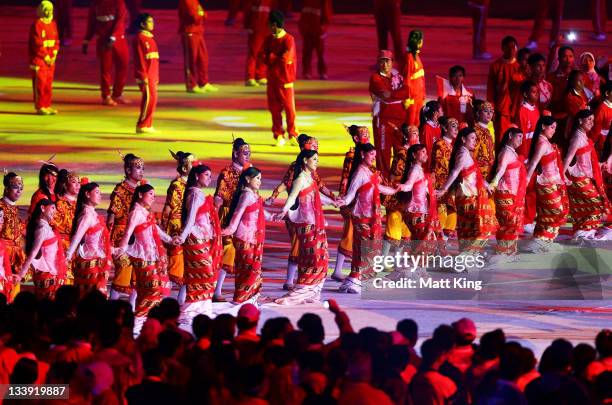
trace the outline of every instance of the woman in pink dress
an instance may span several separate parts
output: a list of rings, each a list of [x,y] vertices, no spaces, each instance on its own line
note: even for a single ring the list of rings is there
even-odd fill
[[[196,161],[189,173],[186,185],[182,211],[182,230],[176,242],[182,244],[185,264],[184,277],[184,283],[186,287],[186,297],[182,309],[183,317],[181,322],[188,322],[199,313],[212,314],[212,300],[223,252],[220,229],[219,217],[214,205],[214,199],[212,195],[206,196],[202,189],[210,185],[212,176],[210,168]]]
[[[20,271],[15,277],[15,284],[19,283],[27,273],[31,266],[33,270],[33,279],[36,297],[53,299],[58,288],[66,283],[66,264],[61,239],[57,231],[53,230],[50,224],[53,220],[56,211],[55,202],[45,198],[38,201],[29,220],[26,230],[26,241],[25,248],[27,257]]]
[[[373,261],[373,256],[382,251],[382,224],[380,194],[391,195],[397,193],[396,189],[382,185],[380,174],[377,170],[373,169],[376,161],[376,151],[374,145],[368,144],[358,144],[348,181],[348,190],[345,196],[339,203],[345,207],[355,201],[352,211],[353,233],[353,255],[351,265],[351,272],[340,287],[338,291],[356,294],[360,293],[362,280],[368,280],[374,276]]]
[[[241,174],[236,192],[232,200],[229,213],[226,218],[225,227],[222,231],[223,236],[233,235],[233,239],[236,250],[236,256],[235,267],[236,271],[235,288],[233,303],[240,304],[246,302],[256,303],[262,286],[262,266],[263,248],[265,237],[265,221],[273,217],[263,209],[263,200],[259,193],[261,182],[261,171],[254,167],[250,167]]]
[[[96,214],[95,207],[101,202],[101,193],[98,183],[87,183],[80,188],[76,203],[76,209],[70,239],[70,243],[66,255],[66,259],[69,264],[76,253],[73,270],[74,274],[74,283],[79,289],[82,295],[92,289],[97,289],[105,293],[107,285],[108,276],[112,261],[110,239],[104,216]]]

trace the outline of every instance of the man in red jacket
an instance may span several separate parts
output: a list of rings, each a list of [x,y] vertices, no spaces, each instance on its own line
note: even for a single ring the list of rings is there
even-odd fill
[[[370,77],[369,89],[373,102],[372,112],[373,120],[374,144],[376,148],[376,166],[382,173],[384,178],[389,178],[391,155],[391,150],[398,151],[403,147],[401,129],[406,117],[406,111],[404,103],[408,96],[403,77],[393,67],[393,53],[388,50],[380,50],[378,58],[379,70]]]
[[[503,38],[501,45],[503,53],[502,57],[492,63],[489,69],[487,87],[487,100],[493,104],[495,110],[494,123],[496,145],[500,142],[503,134],[510,126],[512,122],[512,96],[515,86],[519,86],[523,77],[520,71],[520,67],[516,59],[517,51],[517,40],[511,36],[507,36]]]
[[[209,83],[208,76],[208,54],[206,44],[204,37],[204,28],[203,24],[206,17],[206,13],[203,9],[198,0],[179,0],[178,10],[179,18],[179,33],[181,37],[184,53],[184,61],[186,88],[187,92],[192,93],[214,92],[218,89]]]
[[[87,31],[82,48],[82,53],[87,54],[89,41],[97,34],[96,51],[100,63],[101,79],[101,93],[103,105],[112,106],[130,103],[121,96],[127,80],[129,53],[129,49],[125,34],[125,21],[127,17],[127,10],[123,0],[94,0],[91,4],[89,11]],[[115,76],[111,92],[112,72],[114,66]]]
[[[388,35],[391,35],[395,57],[398,63],[403,63],[404,48],[402,43],[401,28],[401,0],[374,0],[374,14],[377,32],[378,42],[378,47],[379,51],[389,49],[388,42]]]
[[[302,64],[303,70],[303,75],[305,79],[311,79],[311,63],[313,50],[317,52],[318,63],[317,68],[320,79],[325,80],[328,78],[327,73],[327,68],[324,57],[324,42],[327,35],[327,29],[330,22],[332,11],[331,0],[303,0],[303,7],[300,15],[299,24],[299,30],[303,40]]]
[[[245,7],[244,26],[248,34],[248,51],[246,63],[246,86],[256,87],[267,83],[266,74],[266,67],[263,58],[262,45],[268,33],[268,19],[270,12],[272,0],[248,0]]]
[[[283,146],[285,142],[284,130],[282,123],[282,111],[285,111],[288,135],[292,145],[297,145],[298,132],[295,123],[295,110],[294,83],[296,78],[297,62],[294,38],[283,29],[284,23],[284,17],[281,12],[275,11],[270,13],[269,20],[271,33],[265,40],[263,46],[264,58],[267,69],[267,95],[268,107],[272,116],[272,130],[277,146]]]
[[[136,21],[136,25],[140,30],[134,40],[134,50],[135,72],[136,79],[142,94],[140,113],[136,129],[136,133],[153,133],[158,132],[152,127],[153,118],[153,114],[156,108],[157,100],[157,88],[159,81],[159,54],[157,44],[153,37],[154,21],[151,15],[144,13],[139,16]]]
[[[52,86],[56,60],[59,49],[59,39],[56,24],[53,20],[53,5],[50,1],[44,0],[39,4],[37,11],[37,18],[31,27],[29,35],[29,63],[32,73],[34,101],[36,110],[39,115],[56,115],[58,110],[51,108]]]

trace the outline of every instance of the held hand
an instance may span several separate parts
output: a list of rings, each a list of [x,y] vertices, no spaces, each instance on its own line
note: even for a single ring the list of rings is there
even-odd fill
[[[272,206],[275,200],[275,198],[271,196],[264,201],[264,205],[267,206]]]
[[[221,236],[230,236],[231,234],[231,232],[226,228],[225,228],[221,230]]]
[[[16,285],[18,284],[22,281],[23,277],[19,274],[14,274],[13,277],[13,284]]]
[[[125,251],[126,248],[123,246],[119,246],[121,247],[112,248],[112,256],[116,258],[117,258],[122,255]]]
[[[341,197],[337,198],[336,201],[337,207],[342,207],[346,205],[346,201]]]
[[[436,190],[435,193],[436,198],[438,199],[445,195],[446,194],[446,190],[442,189],[443,190]]]

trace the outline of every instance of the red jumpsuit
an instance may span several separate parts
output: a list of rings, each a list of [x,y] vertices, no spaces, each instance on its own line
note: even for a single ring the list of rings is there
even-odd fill
[[[324,42],[327,35],[327,29],[331,19],[332,9],[331,0],[303,0],[303,7],[300,15],[299,24],[299,31],[302,36],[303,42],[302,63],[304,76],[309,76],[311,73],[312,52],[316,50],[318,61],[317,69],[320,76],[325,76],[327,72],[327,68],[324,57]]]
[[[112,95],[113,98],[120,97],[126,84],[128,71],[129,49],[125,34],[125,21],[127,17],[127,10],[122,0],[94,0],[91,4],[89,11],[87,30],[85,41],[89,41],[97,34],[96,50],[100,65],[101,77],[100,81],[102,100]],[[115,76],[111,94],[112,71],[114,66]],[[115,40],[109,47],[111,39]]]
[[[536,12],[533,26],[529,41],[537,42],[542,35],[546,24],[546,19],[550,16],[552,23],[550,34],[550,42],[557,41],[559,36],[562,17],[563,18],[564,0],[536,0]]]
[[[408,100],[408,106],[406,118],[406,123],[409,125],[420,126],[420,112],[425,102],[426,91],[425,88],[425,74],[423,65],[419,53],[416,53],[416,58],[411,52],[407,52],[405,57],[404,70],[403,74],[408,92],[407,96]]]
[[[52,19],[49,23],[45,23],[40,17],[32,24],[29,35],[29,64],[32,71],[32,79],[35,108],[39,110],[43,108],[49,108],[51,105],[53,79],[55,67],[55,62],[59,49],[59,39],[56,24]]]
[[[407,90],[404,86],[404,82],[402,77],[397,71],[393,70],[390,77],[383,76],[380,72],[375,73],[370,77],[369,88],[370,94],[374,103],[372,112],[373,118],[373,127],[374,143],[377,152],[376,159],[377,161],[376,166],[381,172],[384,178],[388,178],[390,172],[391,152],[392,146],[395,154],[402,148],[402,140],[401,127],[405,120],[406,112],[403,103],[407,96]]]
[[[404,61],[404,47],[401,34],[401,0],[374,0],[374,16],[376,24],[379,50],[388,50],[388,35],[391,35],[393,43],[393,48],[396,61],[400,63]]]
[[[294,83],[296,78],[297,62],[294,37],[283,30],[277,35],[271,34],[265,40],[263,46],[264,58],[267,68],[267,94],[268,108],[272,116],[272,130],[275,139],[280,136],[284,136],[284,131],[282,123],[282,111],[284,110],[286,115],[287,129],[290,138],[299,136],[295,124],[295,118],[296,114],[295,110]]]
[[[487,90],[487,101],[493,103],[495,112],[494,123],[496,144],[500,142],[503,134],[510,126],[512,122],[512,91],[515,85],[520,82],[522,75],[517,61],[508,62],[501,58],[491,64],[488,75]]]
[[[185,80],[187,91],[197,86],[202,87],[208,83],[208,54],[206,44],[204,37],[204,28],[203,24],[206,17],[206,13],[202,8],[198,0],[180,0],[178,8],[179,19],[180,23],[179,27],[184,53],[184,58]]]
[[[259,80],[266,77],[266,68],[263,57],[262,46],[269,32],[268,23],[268,18],[271,8],[271,4],[272,0],[247,0],[247,4],[245,8],[244,27],[248,33],[248,51],[246,63],[246,80],[252,79]]]
[[[152,127],[153,117],[157,102],[157,88],[159,81],[159,57],[158,48],[152,33],[145,31],[140,31],[135,38],[134,49],[135,73],[136,79],[142,94],[140,114],[137,124],[137,128],[143,128]]]
[[[604,102],[599,106],[595,112],[595,120],[594,125],[591,131],[590,137],[595,144],[596,149],[599,153],[602,151],[605,140],[608,135],[608,132],[612,123],[612,103],[604,99]]]

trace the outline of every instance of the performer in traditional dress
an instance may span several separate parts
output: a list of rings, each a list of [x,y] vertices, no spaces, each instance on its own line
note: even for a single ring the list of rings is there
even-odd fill
[[[240,304],[246,302],[256,303],[262,287],[262,268],[263,248],[265,237],[265,220],[273,217],[264,210],[262,197],[258,194],[261,183],[261,172],[256,167],[251,167],[242,172],[236,192],[233,198],[228,215],[221,235],[233,235],[233,239],[236,250],[236,270],[235,289],[233,303]]]
[[[528,159],[527,178],[528,184],[534,172],[538,169],[535,186],[536,198],[536,223],[533,243],[530,249],[535,252],[548,250],[549,244],[557,237],[560,226],[566,223],[569,206],[561,157],[558,147],[550,142],[555,133],[557,126],[555,119],[551,116],[542,116],[537,123],[534,133]]]
[[[60,169],[54,191],[54,193],[57,197],[56,206],[56,211],[53,223],[53,227],[59,233],[64,251],[68,249],[70,242],[71,234],[75,217],[77,198],[81,185],[81,180],[75,172],[71,172],[65,169]],[[67,261],[66,266],[66,283],[71,285],[74,279],[73,274],[73,263]]]
[[[214,200],[215,208],[218,209],[220,223],[224,223],[226,217],[230,206],[232,197],[236,190],[241,172],[245,169],[251,166],[250,162],[251,152],[250,145],[241,138],[237,138],[233,141],[232,148],[232,163],[222,170],[217,180],[217,185],[214,196]],[[227,273],[233,274],[235,258],[235,249],[234,249],[231,236],[225,236],[223,239],[223,256],[213,299],[213,302],[224,302],[222,291],[223,282]]]
[[[477,137],[474,128],[467,127],[460,130],[454,144],[449,164],[450,173],[446,182],[436,194],[437,199],[445,195],[449,190],[455,193],[455,197],[457,212],[457,232],[462,252],[479,252],[484,248],[490,236],[497,226],[496,220],[489,203],[488,190],[488,185],[483,177],[476,161],[472,155],[476,147]]]
[[[73,269],[75,286],[79,288],[81,296],[93,289],[97,289],[106,294],[108,277],[112,262],[110,236],[103,216],[96,213],[95,208],[100,202],[102,197],[98,183],[93,182],[85,184],[80,188],[76,204],[75,216],[70,235],[70,242],[66,254],[67,263],[71,263],[74,256]]]
[[[353,235],[353,254],[351,266],[351,272],[340,287],[341,292],[353,293],[357,294],[361,292],[362,281],[370,279],[374,276],[373,265],[373,256],[381,251],[382,233],[380,194],[391,195],[396,193],[396,189],[382,185],[379,172],[375,170],[376,152],[374,146],[368,143],[358,146],[348,179],[348,190],[346,195],[339,203],[344,207],[355,201],[352,211]]]
[[[435,142],[433,146],[430,171],[434,177],[434,189],[441,189],[447,180],[449,173],[449,164],[453,146],[459,130],[459,122],[455,119],[444,116],[439,119],[442,137]],[[438,208],[438,216],[441,226],[445,238],[456,237],[456,230],[457,218],[454,194],[449,192],[442,198],[437,200]]]
[[[484,180],[489,178],[491,170],[495,157],[495,147],[496,143],[494,138],[490,131],[490,124],[494,113],[492,103],[477,101],[474,106],[477,121],[474,128],[476,135],[476,144],[473,156],[476,161]]]
[[[291,290],[294,286],[294,280],[297,273],[298,266],[299,242],[296,234],[296,230],[289,218],[285,218],[285,222],[291,243],[290,253],[288,258],[287,275],[286,281],[283,286],[283,290]],[[279,192],[287,191],[291,189],[292,184],[295,171],[296,161],[293,161],[290,165],[281,182],[273,191],[272,195],[266,201],[266,205],[271,205],[278,196]],[[298,138],[298,144],[300,148],[300,153],[304,150],[311,150],[318,151],[318,143],[316,139],[305,134],[301,134]],[[315,179],[322,194],[333,200],[336,198],[333,194],[322,181],[315,171]]]
[[[441,136],[441,131],[439,126],[438,119],[444,114],[441,106],[439,102],[434,100],[431,100],[425,104],[421,111],[420,118],[421,125],[420,128],[420,143],[426,147],[428,159],[431,156],[433,145]]]
[[[170,151],[171,155],[177,162],[177,177],[173,180],[168,188],[160,225],[165,232],[174,237],[178,235],[182,229],[181,218],[183,199],[187,177],[192,167],[195,156],[188,152],[179,151],[175,153]],[[177,299],[180,305],[184,303],[186,290],[183,284],[184,262],[182,247],[173,245],[166,245],[168,256],[168,272],[170,280],[180,287]]]
[[[492,170],[493,179],[490,184],[490,189],[494,194],[496,209],[496,215],[499,225],[496,235],[498,253],[514,256],[517,252],[517,241],[523,228],[526,186],[526,169],[524,163],[525,157],[517,152],[520,148],[523,141],[523,134],[520,129],[511,127],[507,130],[502,139]]]
[[[10,261],[10,252],[4,239],[0,239],[0,294],[3,294],[8,302],[12,302],[13,284],[13,274]],[[0,205],[0,230],[4,227],[5,220],[4,209]]]
[[[118,247],[123,237],[126,227],[129,213],[129,209],[132,203],[134,191],[137,187],[144,183],[143,179],[144,169],[144,160],[136,155],[130,153],[124,156],[120,154],[124,163],[124,170],[125,176],[124,180],[116,185],[110,197],[110,202],[107,214],[107,227],[111,233],[110,235],[112,246]],[[118,299],[121,294],[130,294],[130,303],[135,307],[136,294],[132,287],[132,266],[129,258],[125,255],[114,255],[113,259],[114,265],[114,278],[112,284],[110,295],[110,299]]]
[[[300,249],[298,257],[298,278],[294,289],[274,302],[284,305],[318,302],[328,269],[329,254],[325,226],[325,219],[323,215],[322,201],[337,206],[336,202],[320,195],[319,186],[314,178],[318,164],[318,153],[314,150],[305,150],[298,156],[291,190],[282,211],[276,215],[275,220],[281,220],[288,214],[295,227]]]
[[[606,137],[603,148],[600,158],[601,166],[604,177],[604,182],[605,184],[607,197],[609,201],[612,197],[612,142],[611,137]],[[612,123],[609,127],[609,129],[612,129]]]
[[[155,200],[154,188],[148,183],[135,188],[129,211],[129,215],[126,228],[118,247],[113,252],[115,256],[127,255],[133,268],[135,276],[135,286],[137,293],[135,310],[136,322],[136,329],[143,324],[149,311],[163,299],[166,294],[167,266],[166,252],[161,241],[169,243],[173,240],[156,223],[154,215],[150,210]]]
[[[38,202],[43,199],[49,199],[53,202],[57,201],[57,196],[55,194],[55,187],[59,170],[57,166],[49,161],[55,156],[52,156],[47,163],[44,161],[39,171],[39,187],[34,193],[31,198],[30,205],[28,211],[28,216],[31,216]]]
[[[405,84],[408,92],[406,102],[407,111],[406,122],[409,125],[420,126],[419,115],[422,108],[425,102],[426,93],[425,82],[425,74],[423,65],[420,55],[423,44],[423,32],[418,30],[412,30],[409,34],[403,73]]]
[[[36,296],[40,299],[44,298],[53,299],[58,288],[65,284],[65,264],[64,251],[59,234],[51,226],[55,213],[55,203],[48,199],[41,199],[37,204],[27,225],[25,249],[27,257],[19,272],[14,278],[14,284],[20,283],[32,265],[34,287]]]
[[[183,245],[185,265],[184,282],[186,289],[186,298],[182,308],[183,315],[182,322],[190,324],[192,319],[199,313],[212,314],[212,300],[219,267],[223,251],[221,240],[221,231],[219,219],[212,196],[205,196],[202,189],[210,185],[212,174],[210,168],[200,162],[196,162],[190,171],[186,185],[181,214],[182,230],[176,241]]]
[[[599,164],[599,160],[592,141],[587,136],[594,124],[594,113],[589,110],[581,110],[575,117],[568,149],[563,162],[563,173],[567,172],[569,181],[568,188],[570,212],[573,221],[574,239],[592,239],[601,227],[609,205],[603,182],[603,178]]]
[[[24,235],[25,225],[20,217],[17,205],[16,205],[23,192],[24,187],[22,178],[13,172],[9,172],[4,175],[3,182],[4,187],[3,196],[0,200],[0,208],[3,212],[4,221],[0,228],[0,242],[5,246],[5,253],[9,259],[11,270],[7,275],[10,277],[19,271],[25,259],[24,246]],[[20,286],[14,286],[13,291],[14,296]]]
[[[334,271],[331,278],[336,281],[343,282],[344,278],[342,270],[346,257],[352,257],[353,229],[351,217],[351,207],[340,207],[340,213],[343,219],[343,228],[341,238],[338,247]],[[356,147],[360,144],[370,143],[370,135],[367,127],[363,126],[352,125],[346,129],[356,146],[350,148],[345,155],[339,187],[339,198],[342,198],[346,193],[348,189],[348,179],[354,158]],[[418,137],[418,128],[417,130],[417,139]]]

